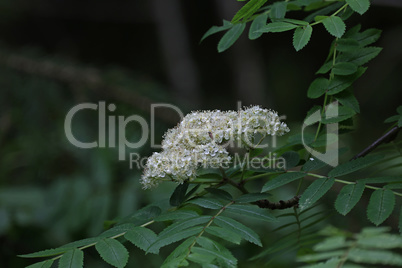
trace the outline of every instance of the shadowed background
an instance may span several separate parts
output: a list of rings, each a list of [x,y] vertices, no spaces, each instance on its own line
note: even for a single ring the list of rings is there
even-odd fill
[[[163,185],[154,191],[143,191],[138,181],[142,170],[130,169],[128,162],[118,161],[116,149],[101,148],[85,150],[74,147],[66,140],[63,127],[65,115],[75,105],[85,102],[97,103],[103,101],[116,104],[117,110],[107,115],[141,115],[150,123],[151,103],[172,103],[185,112],[198,109],[236,109],[238,100],[244,105],[257,104],[274,109],[287,116],[287,121],[296,131],[311,106],[322,102],[307,99],[306,92],[318,69],[325,59],[332,39],[321,24],[315,27],[311,41],[302,51],[296,52],[291,45],[292,33],[267,34],[255,41],[248,40],[246,32],[228,51],[218,54],[215,48],[222,34],[217,34],[199,43],[202,36],[212,25],[222,25],[222,19],[230,20],[242,4],[233,0],[206,0],[202,1],[154,0],[146,1],[112,0],[30,0],[2,0],[0,4],[0,219],[1,267],[19,267],[30,264],[34,260],[19,259],[16,255],[59,246],[70,241],[96,235],[102,231],[104,221],[125,216],[148,203],[168,197],[175,184]],[[397,106],[401,104],[402,64],[402,4],[398,1],[372,1],[372,8],[362,16],[356,14],[346,22],[348,29],[360,22],[363,29],[374,27],[384,31],[376,45],[384,48],[378,57],[368,64],[369,70],[356,82],[355,91],[361,106],[361,115],[355,120],[358,130],[345,141],[354,153],[361,150],[386,130],[383,120],[394,114]],[[98,114],[94,111],[86,111],[74,120],[73,131],[82,141],[94,141],[98,134]],[[179,117],[173,111],[158,109],[156,113],[155,139],[159,142],[164,132],[178,123]],[[139,251],[130,258],[131,263],[145,262],[151,266],[158,267],[163,257],[144,258]],[[85,260],[89,267],[107,267],[90,248]],[[137,125],[133,124],[127,127],[127,139],[134,142],[142,136]],[[128,151],[147,156],[153,151],[148,142],[143,148]],[[350,221],[368,223],[356,218]]]

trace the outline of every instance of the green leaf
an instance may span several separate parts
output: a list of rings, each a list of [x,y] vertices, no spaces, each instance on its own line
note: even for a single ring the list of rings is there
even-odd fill
[[[336,49],[341,52],[348,52],[356,50],[359,48],[359,43],[357,40],[350,38],[341,38],[336,41]]]
[[[178,220],[190,218],[194,218],[194,217],[198,216],[197,212],[196,212],[192,210],[180,209],[181,210],[171,211],[161,215],[154,219],[156,221],[161,221]]]
[[[325,78],[319,77],[320,78],[316,78],[311,84],[308,90],[307,94],[308,98],[315,99],[321,97],[328,89],[329,84],[329,80]]]
[[[370,198],[370,200],[367,209],[367,215],[369,220],[377,226],[386,220],[391,214],[394,208],[395,202],[395,195],[391,190],[387,189],[379,189],[374,191]]]
[[[338,57],[338,61],[341,62],[348,62],[353,63],[360,66],[368,62],[372,59],[374,58],[381,52],[382,48],[376,47],[367,47],[363,48],[360,48],[353,51],[343,53]]]
[[[206,192],[207,191],[216,197],[224,200],[231,201],[233,200],[233,198],[230,193],[224,190],[215,188],[205,188]]]
[[[296,51],[298,51],[302,49],[302,48],[306,46],[310,39],[312,34],[312,27],[309,25],[305,26],[304,26],[296,28],[296,29],[293,36],[293,45]]]
[[[369,155],[364,157],[353,160],[350,161],[342,164],[336,167],[328,173],[328,176],[333,177],[338,177],[349,174],[369,166],[381,160],[384,157],[381,155]]]
[[[134,226],[136,225],[129,223],[127,224],[123,224],[115,226],[106,231],[102,233],[97,237],[101,238],[105,238],[114,236],[128,231],[136,227]]]
[[[249,31],[249,38],[250,40],[254,40],[258,38],[263,34],[262,32],[258,32],[264,25],[265,27],[268,17],[268,15],[267,14],[263,14],[256,17],[251,24]]]
[[[221,238],[232,243],[236,244],[240,244],[241,240],[241,236],[236,233],[232,231],[221,227],[215,226],[210,226],[204,230],[210,234]]]
[[[287,10],[287,2],[277,2],[273,4],[269,14],[271,19],[280,19],[284,18]]]
[[[80,247],[85,246],[98,242],[98,241],[102,239],[98,237],[93,237],[95,238],[89,238],[76,241],[69,243],[58,248],[64,248],[71,249]]]
[[[185,201],[185,197],[189,184],[187,183],[182,183],[177,186],[174,191],[170,198],[170,205],[173,206],[179,206]]]
[[[356,64],[349,62],[340,62],[338,63],[337,63],[333,66],[332,71],[335,75],[349,75],[354,73],[357,71],[358,67]]]
[[[331,105],[327,107],[327,114],[333,114],[332,111],[331,109],[338,109],[337,114],[337,116],[331,117],[327,117],[322,119],[322,123],[327,124],[329,124],[341,122],[352,117],[356,114],[355,111],[348,107],[343,106],[333,107],[336,105]],[[331,111],[332,112],[328,112],[329,111]]]
[[[131,215],[120,220],[119,223],[132,223],[136,225],[141,225],[151,220],[160,215],[161,211],[160,207],[155,206],[151,205],[143,208],[137,211]]]
[[[293,24],[305,26],[309,25],[309,23],[305,21],[301,20],[292,19],[286,18],[282,18],[284,19],[275,19],[275,22],[287,22]]]
[[[338,196],[335,202],[335,207],[338,212],[343,215],[345,215],[350,212],[360,199],[362,195],[365,188],[365,184],[359,181],[355,184],[350,184],[343,187]]]
[[[306,209],[316,202],[317,201],[331,188],[335,181],[334,178],[320,178],[316,180],[305,190],[305,191],[302,195],[299,201],[299,206],[301,211]]]
[[[188,237],[198,233],[202,230],[202,227],[190,228],[191,227],[208,222],[211,218],[211,216],[199,216],[192,218],[183,220],[172,224],[163,230],[158,236],[156,241],[148,248],[147,252],[153,253],[157,254],[159,252],[159,248],[172,243]]]
[[[332,35],[339,38],[345,33],[346,26],[342,19],[336,16],[332,16],[325,18],[322,22],[327,31]]]
[[[220,203],[220,201],[214,198],[204,197],[200,197],[202,198],[196,198],[188,201],[187,203],[190,203],[195,204],[202,207],[210,209],[220,209],[224,206]]]
[[[141,227],[135,227],[135,228],[127,232],[124,236],[125,238],[139,248],[145,251],[149,248],[151,244],[152,244],[156,241],[157,237],[157,235],[151,230],[147,228]]]
[[[361,181],[365,183],[366,184],[382,184],[387,183],[402,182],[402,176],[384,176],[382,177],[375,177],[362,179],[358,180]]]
[[[353,94],[350,90],[345,90],[339,93],[334,96],[341,104],[349,108],[350,108],[357,113],[361,112],[360,111],[359,103]]]
[[[235,42],[240,36],[244,30],[246,24],[244,23],[241,23],[234,25],[231,29],[226,32],[220,40],[218,44],[218,52],[220,52],[220,53],[226,50],[234,44]]]
[[[353,10],[361,15],[364,13],[369,9],[370,5],[370,4],[369,0],[346,0],[347,4],[349,4],[349,5]]]
[[[313,247],[313,250],[318,251],[325,251],[337,249],[347,246],[345,237],[341,236],[336,236],[334,237],[330,237],[324,240],[324,241],[317,244]]]
[[[19,257],[28,258],[48,257],[53,256],[59,255],[63,254],[73,248],[59,248],[55,249],[49,249],[33,253],[21,255],[18,255]]]
[[[392,116],[388,118],[383,122],[385,123],[389,123],[398,121],[401,116],[399,115],[395,115],[393,116]]]
[[[190,228],[182,230],[178,232],[174,232],[167,234],[162,235],[164,236],[159,236],[157,240],[153,243],[151,245],[148,249],[147,252],[158,254],[160,248],[173,243],[197,234],[201,233],[204,227],[202,226],[199,226]]]
[[[356,262],[361,262],[371,264],[377,264],[390,265],[401,266],[402,264],[402,256],[398,254],[394,253],[390,251],[386,251],[377,249],[367,249],[353,248],[349,251],[348,255],[348,259],[351,261]],[[375,266],[378,267],[380,266]]]
[[[345,76],[335,76],[330,82],[328,88],[328,93],[329,95],[333,95],[338,93],[348,88],[352,85],[354,81],[364,74],[367,68],[361,67],[359,67],[357,72],[351,75]]]
[[[225,211],[233,213],[239,215],[243,215],[247,217],[247,218],[251,218],[268,221],[277,221],[277,219],[269,212],[271,211],[252,205],[235,205],[237,204],[226,207]]]
[[[197,240],[197,244],[198,244],[203,247],[202,248],[194,247],[192,250],[193,253],[200,253],[204,255],[214,256],[222,260],[223,261],[225,266],[232,267],[236,267],[237,261],[233,256],[230,251],[220,244],[205,237],[198,237]],[[206,252],[202,251],[204,250],[208,250]]]
[[[327,166],[327,164],[317,159],[311,158],[310,159],[306,161],[306,162],[303,166],[301,170],[307,172],[320,169],[326,166]]]
[[[281,155],[280,158],[284,158],[283,159],[285,162],[285,169],[288,170],[298,165],[299,161],[300,161],[300,157],[298,153],[294,151],[287,151]]]
[[[240,223],[239,222],[227,217],[222,216],[218,216],[220,217],[215,218],[214,223],[221,227],[226,228],[236,233],[246,240],[259,246],[262,246],[261,241],[257,233],[256,233],[251,229]]]
[[[50,259],[51,260],[48,260],[40,262],[27,266],[26,268],[51,268],[52,264],[53,264],[54,260]]]
[[[316,73],[317,74],[324,74],[330,71],[332,67],[333,64],[332,61],[327,61],[329,62],[324,63],[319,69]]]
[[[263,200],[266,199],[272,195],[268,193],[250,193],[248,194],[242,195],[235,199],[235,203],[249,203],[254,202],[259,200]]]
[[[104,261],[112,265],[113,266],[120,268],[120,267],[124,267],[127,263],[129,255],[127,250],[121,243],[114,239],[108,238],[101,240],[94,246]]]
[[[263,186],[262,191],[263,192],[269,191],[277,188],[304,177],[306,176],[306,174],[302,172],[289,172],[280,175],[269,181]]]
[[[235,15],[232,20],[232,23],[236,23],[243,19],[244,20],[246,20],[254,14],[267,0],[251,0],[241,8]]]
[[[259,30],[259,32],[263,32],[267,33],[272,32],[282,32],[294,29],[298,27],[298,25],[293,24],[285,22],[271,22],[273,23],[269,23],[264,27]]]
[[[361,33],[357,33],[355,37],[356,41],[358,41],[359,45],[363,47],[364,46],[366,46],[375,42],[380,38],[382,31],[378,29],[370,28],[372,29],[368,29]]]
[[[79,249],[75,249],[67,252],[60,258],[59,263],[59,268],[78,268],[83,267],[83,263],[84,255],[83,251]]]
[[[164,268],[174,268],[182,266],[181,264],[184,262],[189,250],[189,247],[196,241],[196,237],[190,237],[177,247],[176,248],[165,260],[161,267]]]
[[[337,134],[331,133],[327,133],[319,135],[315,142],[313,142],[310,146],[314,148],[324,147],[333,143],[338,142],[339,138]]]
[[[230,29],[233,25],[229,21],[223,20],[223,25],[221,26],[212,26],[203,36],[200,41],[201,42],[206,38],[216,33]]]
[[[364,235],[359,235],[357,241],[357,245],[367,248],[391,249],[394,248],[402,248],[402,237],[398,235],[392,234],[381,234],[377,235],[368,235],[370,236]]]

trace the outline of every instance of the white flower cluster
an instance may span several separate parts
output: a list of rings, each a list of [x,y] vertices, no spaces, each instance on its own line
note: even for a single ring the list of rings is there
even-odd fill
[[[146,189],[156,185],[163,180],[173,180],[181,183],[188,179],[190,181],[196,177],[196,171],[200,166],[217,168],[231,161],[231,157],[225,148],[231,142],[238,141],[241,146],[252,147],[252,140],[256,132],[265,135],[280,136],[289,131],[287,125],[279,120],[279,116],[276,112],[256,106],[236,111],[229,111],[223,112],[218,110],[212,111],[199,111],[186,115],[181,123],[173,129],[169,129],[165,134],[162,144],[162,152],[154,154],[148,158],[146,168],[142,177],[141,182]]]

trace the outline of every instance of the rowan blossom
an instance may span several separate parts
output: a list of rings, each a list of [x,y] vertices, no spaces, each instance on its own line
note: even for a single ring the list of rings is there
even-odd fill
[[[237,111],[222,111],[218,110],[210,111],[195,111],[185,116],[178,126],[167,131],[162,142],[162,151],[154,153],[147,161],[146,167],[142,176],[141,181],[145,188],[149,188],[157,185],[164,180],[171,180],[182,183],[186,180],[192,181],[197,175],[197,169],[201,166],[205,168],[213,167],[215,168],[231,162],[231,157],[225,147],[231,141],[238,141],[242,147],[251,147],[253,138],[256,133],[264,135],[281,136],[290,130],[285,123],[280,121],[277,112],[255,106],[247,108]]]

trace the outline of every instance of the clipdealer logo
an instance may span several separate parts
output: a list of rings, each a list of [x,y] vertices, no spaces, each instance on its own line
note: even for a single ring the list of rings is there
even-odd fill
[[[64,128],[66,137],[71,144],[81,149],[102,148],[118,148],[118,158],[121,162],[126,160],[126,148],[137,149],[145,145],[150,137],[151,139],[151,148],[161,148],[161,145],[155,143],[155,138],[154,134],[155,126],[155,108],[165,108],[172,109],[177,112],[181,120],[183,117],[183,113],[178,107],[167,103],[152,104],[150,118],[151,116],[150,126],[144,118],[138,115],[133,115],[126,117],[121,115],[117,116],[109,113],[115,112],[116,108],[116,104],[109,104],[106,108],[106,103],[102,101],[97,104],[93,103],[85,103],[79,104],[70,109],[67,114],[64,123]],[[97,140],[89,142],[84,142],[79,140],[74,136],[72,126],[74,117],[79,116],[79,113],[85,110],[91,110],[98,111],[98,136]],[[137,142],[128,141],[126,135],[126,129],[129,124],[135,124],[140,127],[140,138]]]

